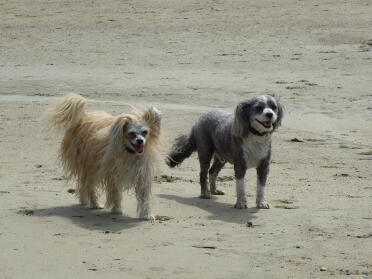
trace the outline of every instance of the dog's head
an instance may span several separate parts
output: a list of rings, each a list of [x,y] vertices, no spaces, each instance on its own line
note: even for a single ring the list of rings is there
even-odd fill
[[[242,137],[247,137],[250,132],[257,135],[263,135],[271,133],[277,129],[281,124],[282,119],[284,115],[284,108],[280,101],[278,97],[274,95],[261,95],[249,100],[244,101],[238,104],[235,111],[234,121],[232,129],[232,133],[237,136]]]
[[[124,126],[124,141],[125,147],[129,153],[140,155],[144,152],[147,139],[149,135],[150,129],[146,123],[140,120],[132,119],[130,119]]]
[[[145,153],[146,149],[153,148],[154,144],[157,144],[160,133],[161,112],[153,107],[144,111],[136,111],[131,114],[127,114],[119,117],[111,129],[109,143],[106,155],[106,158],[111,157],[117,152],[124,149],[131,154],[137,155],[141,155]]]

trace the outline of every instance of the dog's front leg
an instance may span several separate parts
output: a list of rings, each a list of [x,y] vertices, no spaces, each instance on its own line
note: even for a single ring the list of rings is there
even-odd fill
[[[150,205],[151,186],[151,182],[149,181],[143,182],[145,181],[141,181],[136,187],[137,208],[137,210],[139,218],[147,220],[154,220],[154,216],[152,214],[151,216]]]
[[[257,185],[256,204],[257,208],[265,209],[269,209],[270,207],[268,203],[265,199],[264,197],[265,191],[265,187],[269,170],[269,158],[265,158],[267,159],[262,160],[256,170],[257,170]]]
[[[246,209],[247,207],[247,203],[245,189],[244,179],[246,171],[246,166],[245,162],[240,162],[242,163],[236,163],[235,162],[234,167],[236,182],[236,191],[237,199],[236,203],[234,207],[238,209]]]

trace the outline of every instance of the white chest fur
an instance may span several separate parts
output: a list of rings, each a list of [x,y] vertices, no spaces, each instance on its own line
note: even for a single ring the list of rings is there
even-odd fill
[[[249,135],[248,137],[243,139],[242,145],[243,155],[246,162],[248,168],[258,167],[259,162],[263,159],[266,158],[270,149],[271,141],[271,135],[261,136]]]

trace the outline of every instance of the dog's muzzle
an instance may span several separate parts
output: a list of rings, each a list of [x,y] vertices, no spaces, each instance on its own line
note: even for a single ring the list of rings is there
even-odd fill
[[[135,144],[137,145],[133,145],[134,149],[136,153],[141,154],[144,152],[144,144]]]
[[[256,121],[260,124],[265,128],[269,129],[272,128],[273,122],[270,120],[264,121],[260,121],[256,119]]]
[[[144,152],[145,146],[145,142],[146,140],[142,137],[140,136],[132,140],[131,141],[131,148],[129,148],[133,150],[133,153],[140,154],[142,154]]]

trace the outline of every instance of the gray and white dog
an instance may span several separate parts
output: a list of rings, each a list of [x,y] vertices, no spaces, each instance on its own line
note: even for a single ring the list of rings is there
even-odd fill
[[[197,150],[200,164],[200,177],[201,193],[200,198],[209,199],[212,195],[223,195],[224,193],[216,188],[216,181],[218,174],[226,162],[233,164],[235,173],[237,200],[234,208],[243,209],[247,208],[244,180],[247,168],[256,168],[257,172],[257,191],[256,204],[258,208],[270,208],[264,197],[264,192],[270,165],[271,151],[271,135],[281,124],[284,113],[284,108],[277,97],[273,95],[262,95],[251,99],[240,102],[236,107],[235,114],[231,114],[223,111],[210,111],[203,114],[193,126],[190,134],[181,136],[177,138],[167,158],[166,162],[168,166],[173,167],[178,165],[195,151]],[[207,182],[208,168],[209,170],[209,177],[210,191]],[[211,168],[209,168],[212,157],[213,161]]]

